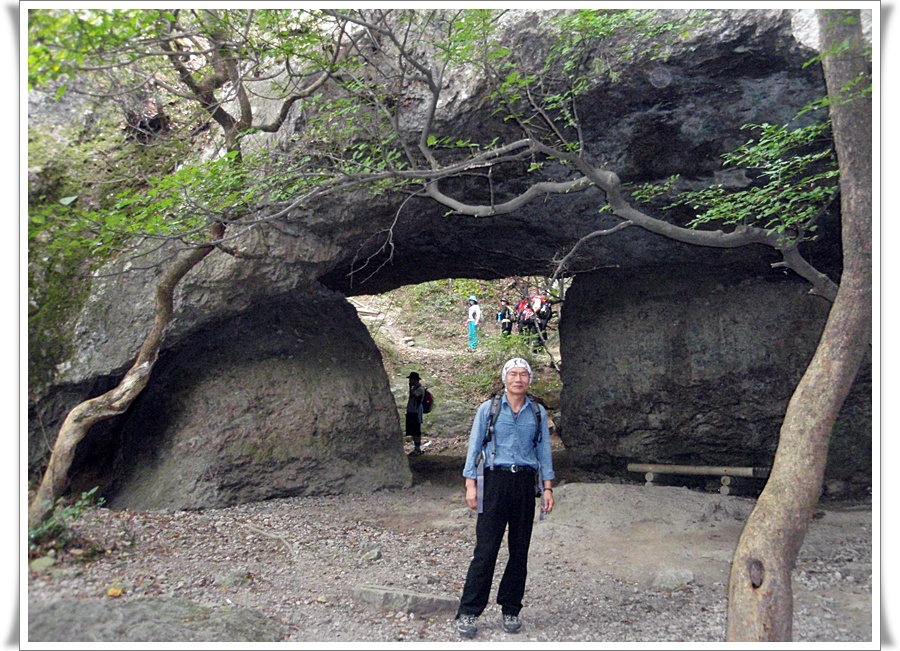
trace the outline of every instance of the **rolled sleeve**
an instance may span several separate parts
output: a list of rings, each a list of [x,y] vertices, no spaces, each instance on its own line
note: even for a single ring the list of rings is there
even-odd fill
[[[540,405],[537,406],[541,413],[541,434],[540,441],[538,445],[537,454],[540,464],[542,480],[554,480],[555,478],[552,461],[552,454],[548,419],[546,410]]]
[[[481,449],[487,428],[491,401],[487,400],[478,409],[474,418],[470,434],[465,465],[462,473],[465,478],[473,479],[477,479],[476,460]]]

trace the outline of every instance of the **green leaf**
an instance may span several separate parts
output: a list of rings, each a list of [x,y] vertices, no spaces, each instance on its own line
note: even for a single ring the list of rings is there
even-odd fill
[[[65,206],[67,206],[71,204],[78,199],[78,198],[77,194],[76,196],[71,196],[65,197],[59,200],[59,203]]]

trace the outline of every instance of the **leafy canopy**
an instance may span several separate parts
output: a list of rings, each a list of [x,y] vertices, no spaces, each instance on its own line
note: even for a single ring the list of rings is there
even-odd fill
[[[816,218],[834,195],[837,185],[838,171],[830,134],[830,123],[826,120],[790,130],[787,125],[747,125],[743,128],[758,132],[757,139],[749,141],[734,151],[723,156],[726,167],[748,170],[756,176],[757,183],[744,190],[728,193],[721,183],[700,191],[684,193],[675,200],[674,205],[688,205],[699,212],[689,225],[695,228],[714,221],[727,225],[748,224],[779,234],[794,234],[814,231]]]

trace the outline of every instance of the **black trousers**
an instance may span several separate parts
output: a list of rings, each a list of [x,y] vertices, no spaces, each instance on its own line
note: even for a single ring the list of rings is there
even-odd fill
[[[419,420],[418,413],[406,412],[406,435],[411,437],[416,445],[420,444],[421,436],[421,424]]]
[[[485,468],[483,512],[479,514],[476,525],[476,545],[468,571],[457,615],[468,614],[479,616],[487,606],[498,554],[507,526],[509,558],[498,589],[497,600],[504,614],[518,615],[522,607],[527,574],[527,559],[533,526],[535,510],[534,475],[528,472],[513,473]]]

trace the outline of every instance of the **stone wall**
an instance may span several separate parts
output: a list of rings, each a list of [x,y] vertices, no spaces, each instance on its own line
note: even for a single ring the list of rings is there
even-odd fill
[[[807,284],[779,276],[760,277],[717,267],[690,265],[603,271],[577,277],[567,294],[560,321],[563,364],[561,436],[577,464],[622,476],[629,462],[710,465],[771,466],[786,406],[817,345],[831,304],[808,293]],[[866,364],[837,423],[826,478],[861,488],[871,482],[871,370]]]

